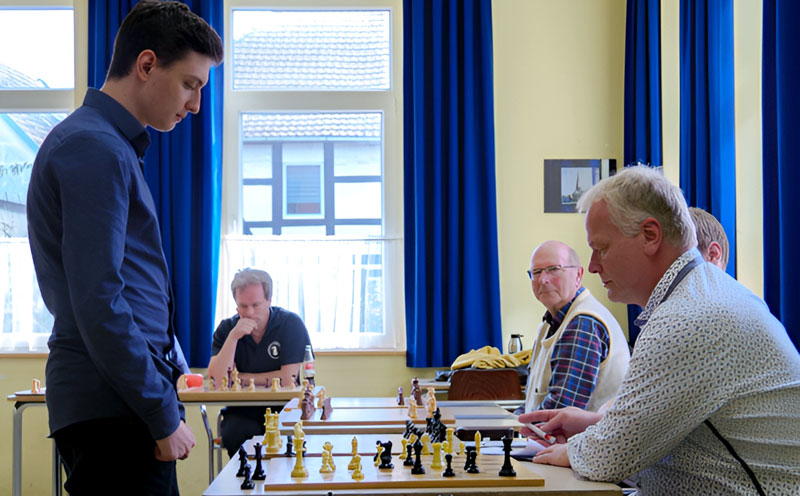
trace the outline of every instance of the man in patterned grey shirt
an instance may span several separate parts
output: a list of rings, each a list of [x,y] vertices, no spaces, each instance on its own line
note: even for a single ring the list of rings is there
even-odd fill
[[[617,398],[604,414],[572,408],[538,411],[519,416],[520,422],[544,422],[540,428],[557,436],[560,443],[542,450],[533,461],[570,467],[591,480],[619,481],[630,477],[638,483],[640,495],[751,494],[800,494],[800,357],[782,325],[770,313],[764,302],[728,275],[704,262],[698,250],[694,226],[681,191],[658,173],[645,167],[633,167],[597,184],[582,197],[578,205],[586,214],[587,240],[593,252],[588,270],[599,275],[612,301],[642,305],[643,311],[637,322],[642,328]],[[522,433],[533,435],[526,427]]]

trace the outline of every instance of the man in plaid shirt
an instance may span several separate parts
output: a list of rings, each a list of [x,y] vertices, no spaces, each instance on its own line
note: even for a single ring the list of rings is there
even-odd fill
[[[595,411],[614,397],[627,370],[630,355],[626,339],[618,323],[608,310],[581,285],[583,270],[576,252],[570,246],[558,241],[546,241],[534,250],[528,272],[534,295],[547,309],[534,343],[528,380],[525,412],[570,406]]]

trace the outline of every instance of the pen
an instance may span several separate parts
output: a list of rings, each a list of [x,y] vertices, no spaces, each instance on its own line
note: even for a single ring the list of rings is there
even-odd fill
[[[550,444],[554,444],[556,442],[556,438],[552,435],[548,434],[541,429],[535,425],[531,423],[526,423],[525,426],[527,427],[537,435],[546,441]]]

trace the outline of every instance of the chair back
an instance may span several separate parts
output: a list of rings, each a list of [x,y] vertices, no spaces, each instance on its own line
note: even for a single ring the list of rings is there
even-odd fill
[[[503,369],[461,369],[454,372],[450,379],[450,387],[448,391],[448,400],[518,400],[523,399],[518,370],[511,368]]]

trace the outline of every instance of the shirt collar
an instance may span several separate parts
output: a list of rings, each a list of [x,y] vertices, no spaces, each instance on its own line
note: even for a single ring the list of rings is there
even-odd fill
[[[145,127],[121,104],[112,97],[103,92],[93,88],[89,88],[85,96],[84,105],[94,108],[104,116],[108,121],[112,123],[131,144],[138,158],[142,158],[150,143],[150,137]]]
[[[640,327],[646,324],[652,314],[659,305],[674,280],[685,266],[690,263],[693,259],[701,255],[697,248],[692,248],[684,253],[673,262],[664,274],[652,292],[645,307],[637,318],[634,323]]]
[[[572,304],[578,296],[583,292],[585,288],[581,286],[576,292],[572,299],[566,304],[557,312],[555,316],[551,315],[549,311],[546,311],[542,321],[546,321],[551,327],[551,329],[555,329],[559,327],[569,310]]]

